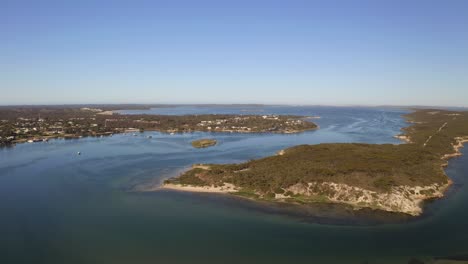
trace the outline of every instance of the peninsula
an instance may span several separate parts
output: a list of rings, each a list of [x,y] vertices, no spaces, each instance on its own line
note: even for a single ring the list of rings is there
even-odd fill
[[[447,164],[447,160],[460,154],[459,150],[468,139],[468,112],[460,112],[440,110],[416,110],[404,116],[411,125],[405,128],[399,137],[405,140],[406,144],[349,144],[337,143],[297,146],[281,151],[277,155],[239,164],[199,164],[177,177],[166,180],[161,188],[192,191],[228,193],[249,198],[281,202],[300,203],[326,202],[348,204],[358,208],[370,208],[413,215],[422,214],[422,201],[442,197],[451,183],[443,169]]]

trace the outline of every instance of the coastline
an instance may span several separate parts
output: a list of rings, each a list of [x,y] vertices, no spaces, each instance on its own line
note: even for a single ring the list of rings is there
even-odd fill
[[[393,137],[402,141],[407,144],[412,143],[411,139],[408,135],[402,134],[398,134],[400,135],[396,135]]]
[[[64,134],[43,136],[39,136],[35,137],[27,138],[16,139],[7,144],[0,145],[0,148],[5,147],[13,146],[17,144],[29,143],[46,142],[51,139],[77,139],[89,137],[100,137],[111,136],[115,134],[123,134],[133,132],[137,132],[142,133],[137,130],[126,129],[121,131],[117,130],[116,131],[100,133],[88,135]],[[169,134],[177,133],[175,134],[192,133],[196,132],[213,133],[234,133],[271,134],[297,134],[315,130],[319,129],[318,124],[316,127],[308,129],[296,130],[274,131],[254,131],[220,130],[216,131],[194,130],[187,132],[183,132],[170,130],[152,129],[146,129],[142,132],[147,132],[151,131]]]
[[[336,189],[342,193],[332,196],[325,196],[309,191],[314,187],[319,183],[309,183],[307,188],[295,193],[306,196],[311,199],[305,203],[331,203],[335,204],[348,205],[357,210],[368,208],[371,209],[394,213],[400,213],[415,216],[420,216],[423,212],[423,203],[428,200],[444,197],[444,194],[453,183],[449,178],[447,184],[441,185],[435,184],[427,186],[417,186],[413,187],[407,186],[395,186],[390,192],[378,194],[376,192],[343,184],[338,184],[330,182],[321,183],[319,184]],[[299,200],[295,200],[293,196],[277,195],[270,199],[252,197],[248,196],[236,195],[241,189],[230,183],[226,183],[222,186],[198,186],[168,183],[164,183],[160,186],[146,191],[167,190],[197,193],[215,193],[220,194],[233,195],[254,201],[267,201],[280,203],[297,204],[301,204]],[[360,192],[364,195],[355,199],[348,199],[356,192]],[[342,196],[347,192],[350,196]],[[430,195],[425,193],[431,191]],[[371,203],[371,196],[374,200]],[[302,186],[297,187],[302,189]]]
[[[361,209],[368,208],[381,210],[394,213],[402,213],[417,217],[423,213],[423,206],[426,201],[444,197],[447,191],[453,182],[444,171],[446,182],[411,186],[405,185],[399,185],[393,186],[388,192],[378,192],[340,183],[328,182],[311,182],[303,184],[294,190],[293,185],[282,190],[292,192],[295,196],[290,196],[276,193],[274,196],[267,199],[260,193],[253,192],[251,197],[244,197],[251,200],[258,201],[266,200],[276,202],[295,203],[301,200],[296,201],[297,195],[303,195],[306,202],[313,202],[343,204],[349,205],[356,209]],[[212,186],[185,186],[181,184],[173,183],[164,183],[161,188],[183,191],[194,192],[217,193],[231,194],[241,188],[231,185],[231,189],[222,189]],[[454,137],[455,143],[452,143],[454,153],[445,154],[440,158],[447,161],[441,164],[442,171],[448,165],[448,159],[462,155],[460,149],[464,147],[464,143],[468,143],[468,136]],[[404,132],[393,137],[402,140],[404,144],[417,144],[418,140],[414,142],[411,137],[411,126],[400,129]],[[313,192],[310,187],[319,185],[331,189],[334,195],[325,195],[319,192]],[[419,124],[422,122],[416,122],[409,120],[408,116],[403,116],[409,124]],[[276,155],[281,156],[287,152],[284,149],[277,152]],[[445,126],[446,124],[437,130],[440,132]],[[209,168],[198,166],[202,169],[210,169]],[[360,192],[360,196],[354,196]]]
[[[232,184],[226,183],[222,186],[196,186],[192,185],[172,184],[168,184],[164,183],[157,189],[164,189],[178,191],[190,192],[205,193],[217,193],[228,194],[233,192],[237,192],[240,190],[237,188]]]
[[[454,153],[450,154],[446,154],[441,158],[448,161],[450,159],[459,156],[463,155],[462,154],[460,150],[462,148],[464,148],[464,143],[468,143],[468,136],[464,136],[466,137],[456,137],[455,139],[457,143],[456,144],[452,144],[454,151]]]

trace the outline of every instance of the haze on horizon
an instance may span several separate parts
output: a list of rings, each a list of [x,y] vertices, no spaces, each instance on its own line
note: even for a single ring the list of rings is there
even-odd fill
[[[109,1],[23,1],[5,0],[0,11],[0,105],[27,104],[132,103],[240,103],[330,105],[403,105],[468,106],[468,15],[468,1],[401,1],[297,1]]]

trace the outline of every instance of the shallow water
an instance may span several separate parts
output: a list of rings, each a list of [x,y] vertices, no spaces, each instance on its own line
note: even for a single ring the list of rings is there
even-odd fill
[[[0,263],[270,263],[288,263],[295,261],[326,263],[405,263],[412,257],[423,259],[427,257],[462,254],[468,252],[468,192],[465,182],[468,175],[468,156],[451,160],[446,172],[456,182],[447,198],[434,202],[427,206],[425,216],[415,220],[369,212],[356,212],[347,208],[320,204],[300,211],[293,206],[262,204],[227,196],[185,193],[168,191],[150,192],[135,192],[139,187],[157,183],[163,179],[174,175],[194,163],[232,163],[267,156],[289,146],[332,142],[401,143],[392,137],[400,132],[400,128],[407,125],[401,117],[405,111],[399,109],[271,106],[263,107],[186,107],[164,108],[141,111],[127,111],[134,113],[186,114],[197,113],[276,114],[293,114],[322,117],[312,120],[320,125],[320,130],[291,135],[267,134],[219,134],[197,133],[170,135],[150,131],[136,136],[120,134],[110,137],[67,140],[53,140],[47,143],[21,144],[11,148],[0,149]],[[195,149],[190,146],[191,140],[213,136],[220,143],[213,148]]]

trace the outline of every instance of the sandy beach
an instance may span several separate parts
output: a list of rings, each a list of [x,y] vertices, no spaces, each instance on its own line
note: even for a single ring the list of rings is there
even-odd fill
[[[165,189],[181,191],[193,192],[210,193],[227,193],[236,192],[239,190],[232,184],[226,183],[222,186],[217,186],[219,187],[211,186],[194,186],[190,185],[168,184],[164,184],[158,189]]]

